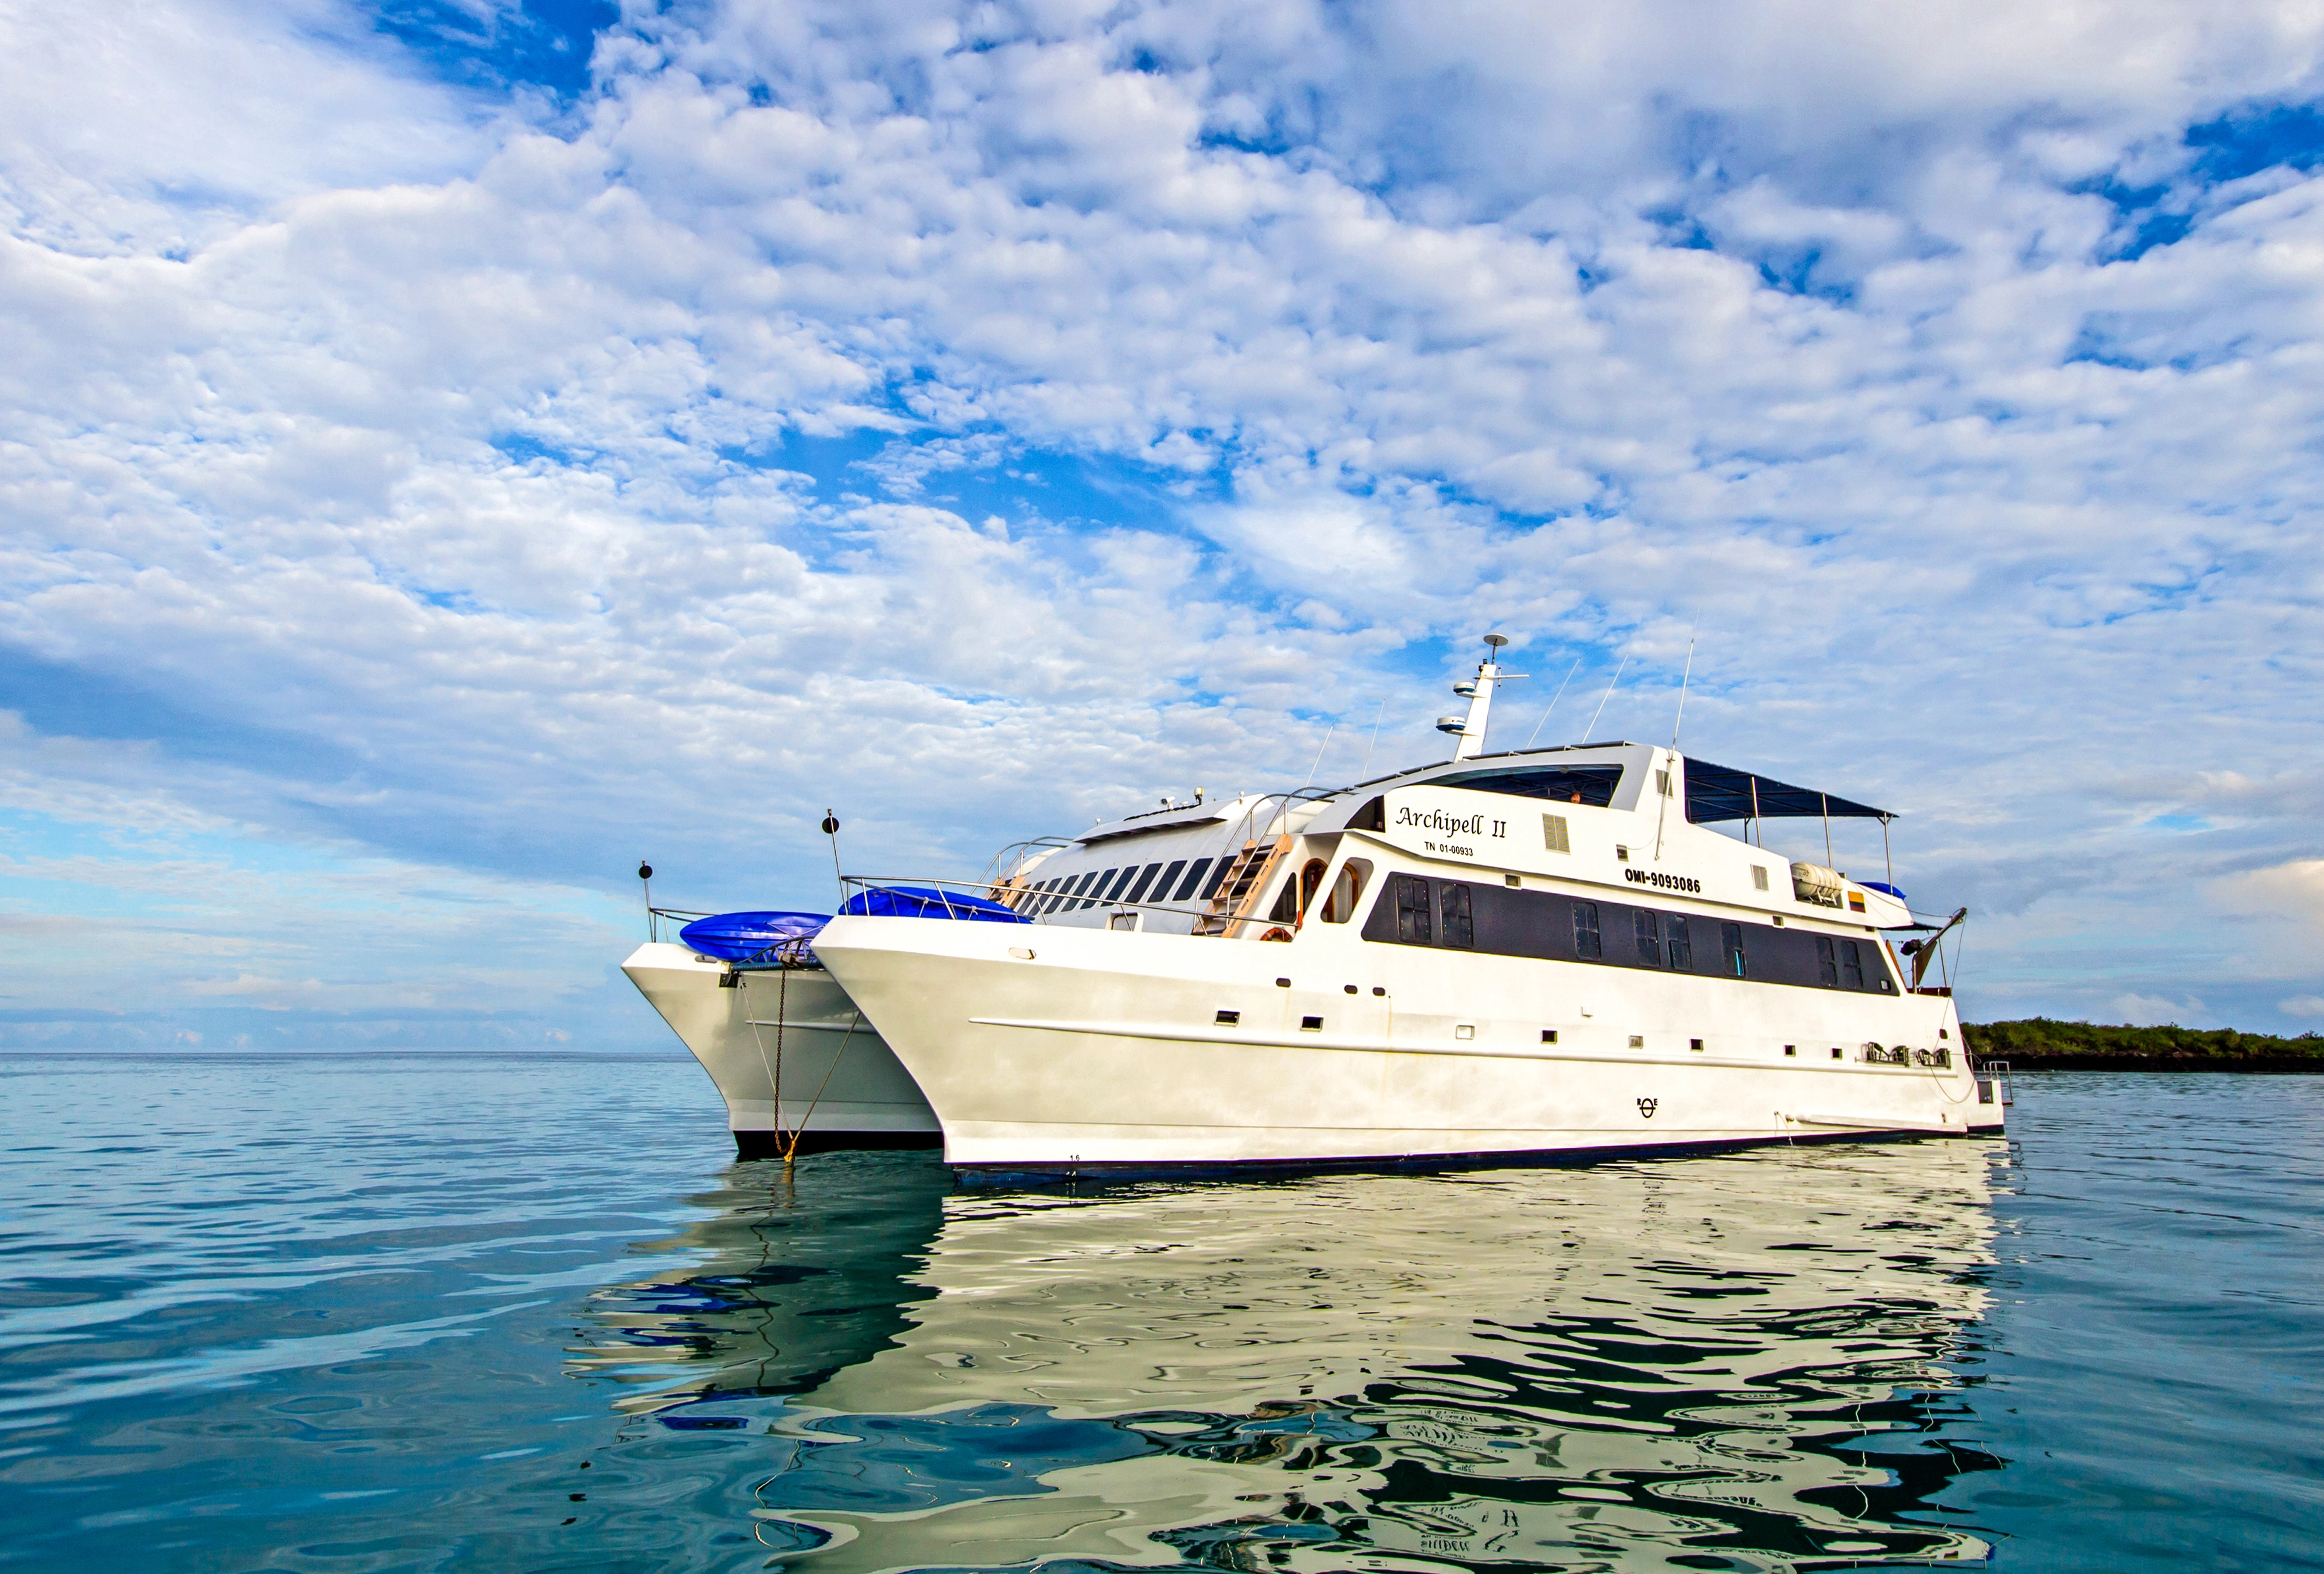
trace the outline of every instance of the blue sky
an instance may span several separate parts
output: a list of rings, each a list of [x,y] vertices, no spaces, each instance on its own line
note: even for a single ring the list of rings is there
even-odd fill
[[[1971,906],[1967,1011],[2324,1029],[2317,450],[2324,431],[2324,23],[2295,9],[1972,5],[1902,18],[1836,5],[629,4],[152,2],[7,19],[0,107],[0,923],[17,942],[0,1043],[642,1044],[662,1031],[613,970],[637,934],[635,861],[658,866],[657,895],[698,908],[827,903],[826,805],[867,872],[971,874],[999,845],[1182,792],[1350,777],[1440,754],[1430,723],[1487,628],[1509,633],[1522,670],[1496,741],[1517,742],[1578,660],[1546,738],[1571,738],[1623,667],[1597,735],[1665,737],[1692,639],[1691,748],[1895,808],[1897,878],[1924,907]]]

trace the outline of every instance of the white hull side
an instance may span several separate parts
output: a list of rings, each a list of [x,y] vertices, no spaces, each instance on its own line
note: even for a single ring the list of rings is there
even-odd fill
[[[827,972],[743,972],[736,987],[721,988],[719,964],[699,961],[685,946],[650,943],[639,948],[623,964],[623,970],[707,1071],[727,1106],[730,1129],[738,1134],[799,1131],[827,1140],[844,1136],[934,1139],[941,1129],[929,1103],[876,1031]],[[779,1118],[775,1084],[779,1060],[781,1087]]]
[[[1979,1102],[1949,998],[1880,996],[1364,942],[1347,926],[1310,926],[1291,944],[881,917],[836,919],[817,939],[817,954],[895,1050],[944,1122],[947,1159],[955,1165],[1048,1170],[1582,1153],[1999,1128],[2002,1107]],[[1865,1041],[1950,1050],[1948,1069],[1863,1064]],[[1241,1013],[1235,1025],[1214,1022],[1222,1008]]]

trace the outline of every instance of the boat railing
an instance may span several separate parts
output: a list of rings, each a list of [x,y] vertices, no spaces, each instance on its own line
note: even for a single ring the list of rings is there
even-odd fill
[[[2012,1086],[2010,1062],[2006,1060],[1978,1060],[1973,1062],[1973,1073],[1978,1089],[1978,1104],[1997,1104],[2006,1108],[2014,1104],[2014,1089]]]
[[[689,921],[715,915],[703,912],[649,906],[649,937],[651,943],[676,943],[677,933]]]
[[[949,918],[973,919],[990,911],[963,901],[956,905],[947,896],[971,896],[1002,906],[1022,922],[1045,925],[1054,917],[1075,911],[1103,909],[1112,928],[1136,927],[1113,921],[1130,915],[1149,912],[1185,918],[1199,912],[1199,897],[1185,904],[1105,898],[1093,894],[1074,895],[1038,891],[1029,884],[1014,884],[1010,880],[845,875],[842,878],[851,895],[872,890],[905,893],[941,909]],[[1051,907],[1046,898],[1058,898]]]

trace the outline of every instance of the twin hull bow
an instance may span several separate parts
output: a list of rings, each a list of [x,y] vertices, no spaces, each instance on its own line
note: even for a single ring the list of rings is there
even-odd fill
[[[870,1023],[827,973],[814,968],[735,972],[676,944],[650,943],[640,947],[623,964],[623,971],[705,1068],[725,1103],[738,1152],[746,1158],[782,1152],[797,1133],[800,1153],[833,1147],[934,1147],[941,1140],[938,1121],[920,1091]]]

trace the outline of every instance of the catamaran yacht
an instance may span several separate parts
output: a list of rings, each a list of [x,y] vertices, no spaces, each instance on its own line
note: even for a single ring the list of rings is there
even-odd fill
[[[1949,988],[1924,981],[1941,929],[1917,921],[1895,886],[1769,851],[1767,820],[1891,819],[1886,810],[1648,745],[1623,742],[1484,753],[1501,638],[1490,636],[1462,714],[1437,723],[1458,741],[1452,760],[1345,788],[1176,803],[1021,849],[976,898],[978,923],[899,903],[873,880],[813,940],[813,951],[927,1100],[954,1167],[1016,1172],[1449,1162],[2002,1129],[2007,1083],[1971,1068]],[[1915,931],[1902,964],[1885,937]]]

